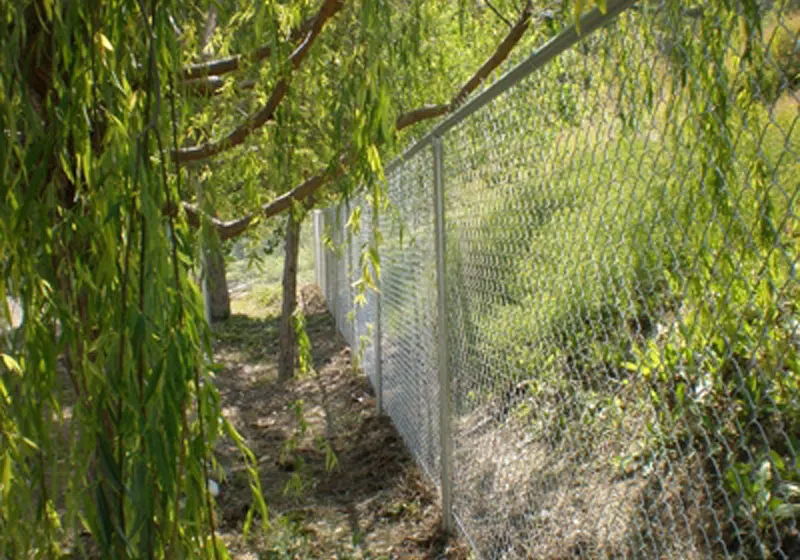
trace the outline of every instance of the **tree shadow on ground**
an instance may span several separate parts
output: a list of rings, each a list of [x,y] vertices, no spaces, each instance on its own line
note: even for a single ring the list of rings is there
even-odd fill
[[[421,558],[466,557],[465,547],[449,545],[439,530],[440,515],[434,489],[422,476],[388,418],[375,416],[375,399],[366,377],[351,370],[350,351],[324,307],[317,305],[307,310],[306,329],[312,344],[313,373],[281,384],[277,378],[278,322],[277,313],[260,318],[234,314],[227,322],[215,326],[215,360],[223,366],[216,379],[220,391],[223,414],[244,437],[257,458],[263,493],[273,518],[273,530],[246,545],[241,537],[241,529],[252,500],[245,469],[235,447],[226,440],[217,447],[217,458],[227,474],[219,495],[220,529],[235,556],[243,557],[255,549],[264,557],[306,556],[311,557],[345,556]]]

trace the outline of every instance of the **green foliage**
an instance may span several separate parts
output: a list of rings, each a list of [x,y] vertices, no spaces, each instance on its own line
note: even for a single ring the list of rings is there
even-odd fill
[[[0,447],[2,451],[0,506],[0,557],[56,557],[71,548],[76,553],[112,558],[147,557],[226,557],[214,534],[213,500],[207,491],[208,461],[222,426],[199,294],[189,275],[194,250],[188,226],[162,212],[179,200],[187,178],[171,165],[168,150],[181,141],[177,134],[179,100],[173,72],[182,62],[173,17],[187,14],[184,4],[123,1],[104,3],[4,2],[1,45],[0,180],[0,297],[12,296],[22,303],[25,319],[17,331],[3,340],[4,365],[0,369]]]
[[[472,6],[460,9],[455,2],[433,2],[416,0],[398,6],[388,2],[346,2],[340,12],[326,24],[325,30],[315,41],[312,53],[291,76],[291,93],[279,108],[275,121],[252,134],[245,144],[225,153],[226,166],[202,165],[202,176],[213,201],[211,207],[220,215],[238,215],[294,187],[304,179],[336,164],[342,152],[353,155],[348,174],[327,191],[348,196],[358,184],[373,181],[383,156],[394,154],[394,118],[403,111],[450,99],[454,85],[466,79],[489,55],[504,31],[504,25],[491,14]],[[290,45],[280,43],[289,30],[316,12],[319,3],[304,1],[283,3],[271,16],[257,14],[264,11],[263,3],[247,2],[238,8],[235,18],[229,11],[233,8],[221,8],[220,22],[231,18],[232,27],[219,26],[213,42],[214,56],[247,51],[261,45],[266,37],[279,46],[265,64],[249,66],[242,72],[223,77],[227,86],[213,99],[193,98],[187,105],[189,126],[186,135],[190,140],[219,138],[240,122],[242,113],[253,113],[272,92],[283,57],[291,53]],[[257,34],[243,32],[254,22],[275,17],[282,22],[281,28],[270,27]],[[195,22],[190,38],[186,40],[186,52],[195,56],[199,22]],[[233,86],[244,79],[255,79],[255,88],[244,95]],[[463,11],[465,28],[459,32],[456,15]],[[229,104],[236,103],[241,111],[229,111]]]
[[[293,319],[298,350],[299,371],[301,375],[305,375],[313,373],[313,361],[311,351],[312,349],[310,340],[306,328],[306,322],[305,315],[302,309],[298,308],[295,312]]]
[[[622,16],[609,33],[598,34],[445,135],[450,326],[456,333],[450,358],[461,398],[456,407],[462,415],[501,399],[522,382],[527,399],[513,406],[508,417],[526,421],[533,436],[544,437],[555,453],[579,440],[597,446],[613,431],[641,421],[649,430],[624,448],[638,450],[616,459],[645,467],[652,458],[689,449],[708,460],[707,485],[724,490],[724,497],[712,496],[715,515],[730,515],[719,537],[748,557],[771,557],[796,526],[798,509],[800,390],[796,261],[800,251],[794,207],[798,194],[796,85],[791,73],[797,54],[772,67],[781,86],[759,96],[743,85],[767,78],[757,70],[757,60],[781,60],[767,24],[793,30],[795,16],[780,10],[747,12],[750,3],[709,2],[691,16],[678,1]],[[750,60],[743,56],[742,28],[750,39]]]
[[[759,89],[766,100],[775,101],[785,90],[795,90],[800,82],[800,61],[798,55],[798,42],[800,31],[800,13],[794,13],[790,17],[783,19],[775,24],[773,29],[766,31],[763,36],[764,43],[768,44],[764,70],[761,78],[762,82]]]

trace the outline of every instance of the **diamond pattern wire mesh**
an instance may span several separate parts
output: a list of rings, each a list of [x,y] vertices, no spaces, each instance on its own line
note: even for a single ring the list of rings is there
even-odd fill
[[[376,294],[374,290],[367,287],[361,290],[356,290],[357,300],[354,304],[354,327],[355,335],[354,348],[358,353],[358,362],[364,372],[369,378],[374,389],[377,385],[375,362],[375,347],[373,335],[375,327],[375,310]],[[364,198],[360,197],[355,203],[355,206],[361,209],[360,227],[358,233],[357,242],[352,245],[353,278],[355,282],[361,278],[363,268],[365,264],[362,255],[365,249],[373,244],[372,235],[372,211],[370,206]]]
[[[329,208],[321,212],[320,226],[321,232],[319,239],[315,241],[320,245],[321,249],[322,270],[321,273],[324,277],[323,286],[322,286],[327,305],[333,315],[335,289],[334,284],[336,272],[339,262],[331,251],[327,247],[325,241],[331,234],[331,220],[333,213],[333,209]],[[316,263],[314,267],[319,267]]]
[[[436,357],[436,299],[432,209],[433,185],[432,157],[429,150],[388,174],[390,210],[379,218],[385,241],[381,247],[382,343],[382,379],[383,405],[412,454],[429,477],[438,484],[440,451],[438,427],[438,401]],[[351,205],[362,209],[358,234],[348,231],[345,207],[324,210],[324,220],[335,251],[325,250],[327,271],[333,279],[328,290],[328,305],[340,331],[359,357],[359,363],[373,386],[377,387],[375,362],[375,292],[369,288],[364,292],[365,303],[355,303],[357,291],[351,287],[361,277],[361,250],[372,242],[372,216],[370,207],[362,197]]]
[[[436,300],[433,217],[433,162],[430,150],[424,150],[412,159],[387,174],[390,210],[380,215],[380,227],[384,236],[384,243],[380,249],[381,264],[383,388],[384,407],[414,456],[432,480],[438,482],[440,448],[438,429],[438,384],[436,362]]]
[[[672,0],[639,4],[442,134],[445,208],[447,343],[453,417],[453,512],[481,558],[800,558],[800,292],[796,278],[800,232],[795,206],[800,190],[798,95],[800,7],[796,2],[709,2],[694,8]],[[386,409],[419,462],[437,481],[441,448],[437,436],[436,303],[433,239],[433,160],[429,145],[388,172],[388,194],[393,210],[381,217],[383,368]]]
[[[328,210],[325,221],[333,250],[325,251],[329,263],[328,270],[330,274],[329,292],[328,297],[329,307],[339,330],[349,344],[353,346],[353,323],[349,316],[353,306],[353,295],[351,287],[351,251],[349,243],[350,239],[346,225],[347,221],[348,207],[344,206]]]
[[[317,267],[319,274],[324,276],[325,297],[338,329],[356,353],[356,362],[368,376],[372,385],[376,386],[374,358],[375,354],[374,337],[376,293],[371,289],[359,290],[354,286],[361,279],[362,261],[362,250],[372,244],[372,211],[362,196],[353,202],[352,207],[362,209],[361,229],[356,233],[348,231],[347,225],[346,207],[324,209],[315,219],[316,251],[325,264]],[[322,242],[325,236],[329,237],[333,250]]]

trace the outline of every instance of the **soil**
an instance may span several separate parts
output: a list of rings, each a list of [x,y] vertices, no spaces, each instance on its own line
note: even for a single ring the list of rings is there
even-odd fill
[[[375,415],[374,395],[365,376],[352,370],[349,348],[338,333],[317,286],[303,286],[298,297],[305,310],[307,331],[312,344],[313,372],[282,385],[277,379],[278,308],[259,309],[243,294],[233,299],[233,317],[215,326],[215,360],[223,367],[216,377],[224,415],[242,435],[257,458],[263,494],[270,511],[269,531],[254,530],[246,541],[242,530],[252,499],[248,477],[236,447],[229,441],[220,442],[216,458],[225,474],[218,497],[217,526],[233,558],[468,558],[466,545],[446,538],[440,530],[440,517],[435,488],[421,474],[388,418]]]

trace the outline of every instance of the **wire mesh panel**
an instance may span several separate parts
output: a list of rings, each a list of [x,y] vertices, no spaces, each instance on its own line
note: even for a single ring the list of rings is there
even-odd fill
[[[436,358],[436,296],[433,227],[433,164],[430,150],[424,150],[413,158],[395,167],[387,175],[390,209],[379,217],[385,242],[381,247],[382,342],[382,360],[384,407],[414,456],[434,481],[438,481],[439,440],[438,435],[438,402]]]
[[[336,281],[338,274],[337,267],[343,266],[343,261],[339,259],[326,241],[330,241],[332,244],[334,234],[333,229],[337,223],[337,213],[335,208],[328,208],[323,211],[323,222],[322,234],[324,239],[322,244],[325,263],[324,269],[325,279],[325,297],[330,311],[335,316],[335,296],[337,292]]]
[[[341,247],[343,264],[342,271],[342,281],[337,298],[339,309],[337,320],[340,330],[350,346],[354,346],[353,306],[354,296],[353,283],[355,278],[353,268],[352,252],[353,242],[352,235],[346,224],[351,208],[348,203],[342,210],[339,218],[342,222]]]
[[[355,202],[355,206],[360,209],[360,218],[357,232],[353,234],[351,252],[354,282],[362,285],[355,290],[354,309],[354,349],[357,353],[359,365],[369,379],[374,389],[377,385],[375,361],[375,342],[374,338],[375,328],[376,293],[374,289],[364,284],[362,280],[363,268],[367,267],[372,270],[371,266],[365,255],[365,251],[374,244],[372,226],[372,209],[365,197],[360,197]]]
[[[438,126],[432,135],[442,140],[445,226],[446,343],[453,433],[453,509],[459,525],[482,558],[800,558],[800,291],[796,280],[800,233],[795,205],[800,189],[798,86],[800,82],[800,5],[794,1],[712,1],[691,6],[678,0],[641,2],[570,49],[563,33],[512,71],[514,87],[498,87]],[[381,342],[385,408],[420,464],[437,481],[441,465],[438,418],[436,276],[434,253],[434,162],[429,137],[387,172],[390,211],[381,215]],[[359,254],[351,244],[350,253],[331,264],[334,315],[342,315],[347,261]],[[369,307],[355,311],[357,337],[368,331]],[[633,3],[608,0],[609,19]]]
[[[630,11],[447,132],[443,138],[446,205],[449,356],[454,392],[454,505],[456,515],[481,554],[488,558],[634,557],[639,558],[800,558],[798,440],[800,433],[800,372],[798,366],[797,222],[793,205],[799,189],[796,76],[781,74],[798,62],[778,61],[768,43],[769,25],[798,31],[778,5],[761,14],[761,31],[748,28],[748,6],[713,2],[695,11],[670,2]]]
[[[341,206],[327,210],[329,214],[326,223],[331,243],[326,252],[329,256],[331,265],[329,269],[331,274],[329,292],[326,298],[338,329],[348,343],[352,346],[352,338],[353,329],[350,315],[353,308],[353,298],[351,287],[350,254],[351,250],[349,233],[346,226],[348,211],[348,206]]]
[[[323,295],[327,296],[327,291],[326,282],[327,278],[325,269],[326,261],[323,242],[324,228],[324,213],[319,210],[315,210],[312,214],[313,240],[313,250],[315,274],[315,281],[322,291]]]
[[[349,218],[347,206],[327,209],[319,213],[320,218],[315,220],[315,234],[319,235],[320,253],[325,256],[317,267],[317,275],[324,275],[325,297],[338,329],[351,347],[357,362],[375,387],[374,340],[375,308],[376,292],[370,287],[359,288],[362,270],[365,265],[362,253],[372,242],[372,211],[364,198],[360,197],[351,204],[351,208],[357,208],[361,215],[357,231],[351,231],[346,225]],[[324,247],[321,240],[325,234],[330,237],[332,247]]]
[[[317,241],[320,246],[321,259],[317,272],[324,277],[320,285],[323,290],[323,294],[330,310],[332,287],[332,270],[336,265],[335,259],[327,246],[326,241],[330,233],[330,226],[332,210],[330,207],[320,211],[320,225],[319,234],[320,238]]]

